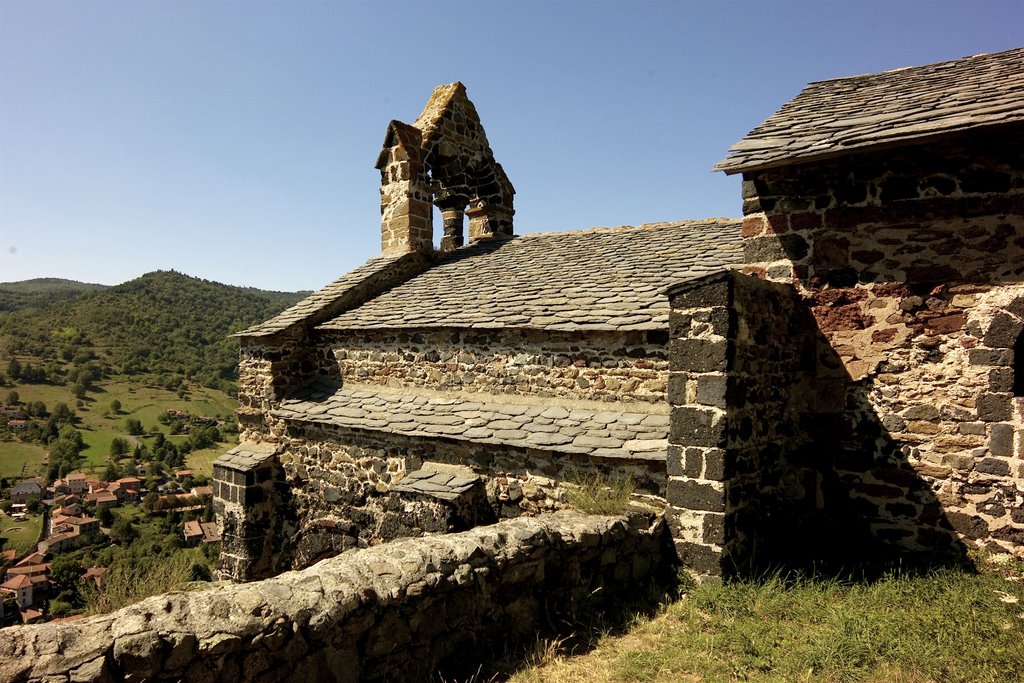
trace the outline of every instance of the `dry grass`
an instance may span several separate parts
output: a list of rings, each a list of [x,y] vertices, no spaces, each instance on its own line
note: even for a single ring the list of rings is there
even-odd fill
[[[567,500],[572,506],[585,513],[611,515],[623,513],[629,505],[635,486],[631,478],[625,477],[609,476],[599,473],[585,475],[579,474],[567,478],[565,495]]]

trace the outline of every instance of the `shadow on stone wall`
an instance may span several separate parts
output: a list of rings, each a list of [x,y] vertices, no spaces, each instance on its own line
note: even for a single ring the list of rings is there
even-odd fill
[[[749,577],[777,570],[871,577],[893,569],[912,570],[942,566],[971,566],[967,553],[931,487],[908,461],[909,446],[894,438],[871,403],[871,378],[854,382],[808,306],[792,288],[736,274],[733,308],[738,318],[726,393],[726,453],[723,476],[726,499],[723,570],[725,576]]]

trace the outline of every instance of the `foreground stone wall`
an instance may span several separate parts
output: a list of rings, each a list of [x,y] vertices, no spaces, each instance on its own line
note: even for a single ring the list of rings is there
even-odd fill
[[[901,466],[866,474],[858,461],[847,458],[836,465],[854,488],[876,497],[887,496],[896,510],[908,484],[926,483],[914,506],[931,510],[932,497],[961,536],[971,544],[1024,553],[1024,431],[1024,401],[1013,383],[1023,359],[1014,357],[1014,347],[1024,326],[1024,137],[1020,125],[919,146],[746,174],[744,184],[745,272],[794,285],[848,376],[859,387],[847,414],[858,413],[857,428],[847,439],[861,438],[863,457],[907,464],[914,474],[909,479]],[[911,543],[910,530],[886,532]],[[937,518],[939,510],[922,513]]]
[[[390,386],[461,390],[470,393],[530,395],[583,400],[665,402],[668,375],[667,332],[567,333],[533,330],[425,330],[419,331],[350,331],[326,339],[321,353],[320,370],[324,375],[340,375],[341,380]]]
[[[153,597],[109,615],[72,622],[13,627],[0,633],[0,680],[15,682],[174,680],[205,683],[209,681],[427,681],[453,654],[464,660],[467,652],[533,638],[538,630],[570,629],[574,615],[614,599],[634,596],[645,582],[671,568],[665,556],[665,524],[639,516],[630,519],[559,514],[510,521],[464,533],[397,542],[327,560],[306,570],[288,573],[262,582]]]

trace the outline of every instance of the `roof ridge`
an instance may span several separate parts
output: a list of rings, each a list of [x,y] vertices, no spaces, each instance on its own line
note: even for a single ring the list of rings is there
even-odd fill
[[[542,232],[524,233],[515,235],[514,239],[570,235],[573,234],[614,233],[632,231],[652,230],[660,228],[669,228],[687,226],[714,225],[730,225],[740,223],[742,218],[716,217],[708,217],[710,218],[673,221],[662,221],[633,225],[607,226],[597,226],[573,230],[554,230]]]
[[[876,72],[865,73],[808,81],[807,86],[811,85],[869,78],[892,74],[910,70],[923,69],[968,61],[979,58],[992,57],[1003,55],[1009,55],[1016,52],[1024,53],[1024,46],[1002,51],[978,53],[961,57],[922,64],[903,66]]]

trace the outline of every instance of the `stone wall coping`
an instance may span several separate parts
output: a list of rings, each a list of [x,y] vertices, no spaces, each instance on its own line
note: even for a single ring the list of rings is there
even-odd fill
[[[213,465],[241,471],[251,471],[263,463],[273,458],[277,448],[276,444],[262,443],[257,444],[251,443],[245,443],[229,450],[214,461]]]
[[[608,409],[615,404],[603,404],[600,409],[565,406],[549,403],[516,403],[495,400],[493,395],[429,392],[391,392],[360,385],[349,384],[332,392],[328,388],[315,389],[304,397],[285,400],[271,415],[285,420],[391,433],[424,438],[442,438],[529,448],[618,460],[665,460],[667,453],[669,418],[663,406],[636,412]]]
[[[0,680],[23,683],[96,680],[238,680],[252,669],[263,671],[259,680],[285,680],[304,660],[316,656],[320,647],[355,646],[345,634],[367,628],[366,615],[383,614],[385,609],[418,601],[468,581],[515,581],[514,577],[535,570],[537,551],[545,546],[563,554],[615,544],[630,536],[654,534],[661,523],[641,514],[624,517],[589,516],[569,511],[506,521],[460,533],[401,540],[327,559],[310,567],[249,584],[211,584],[208,589],[155,596],[112,613],[71,621],[12,627],[0,630]],[[350,664],[359,669],[359,652],[346,649],[354,659]],[[220,678],[231,670],[237,678]]]

